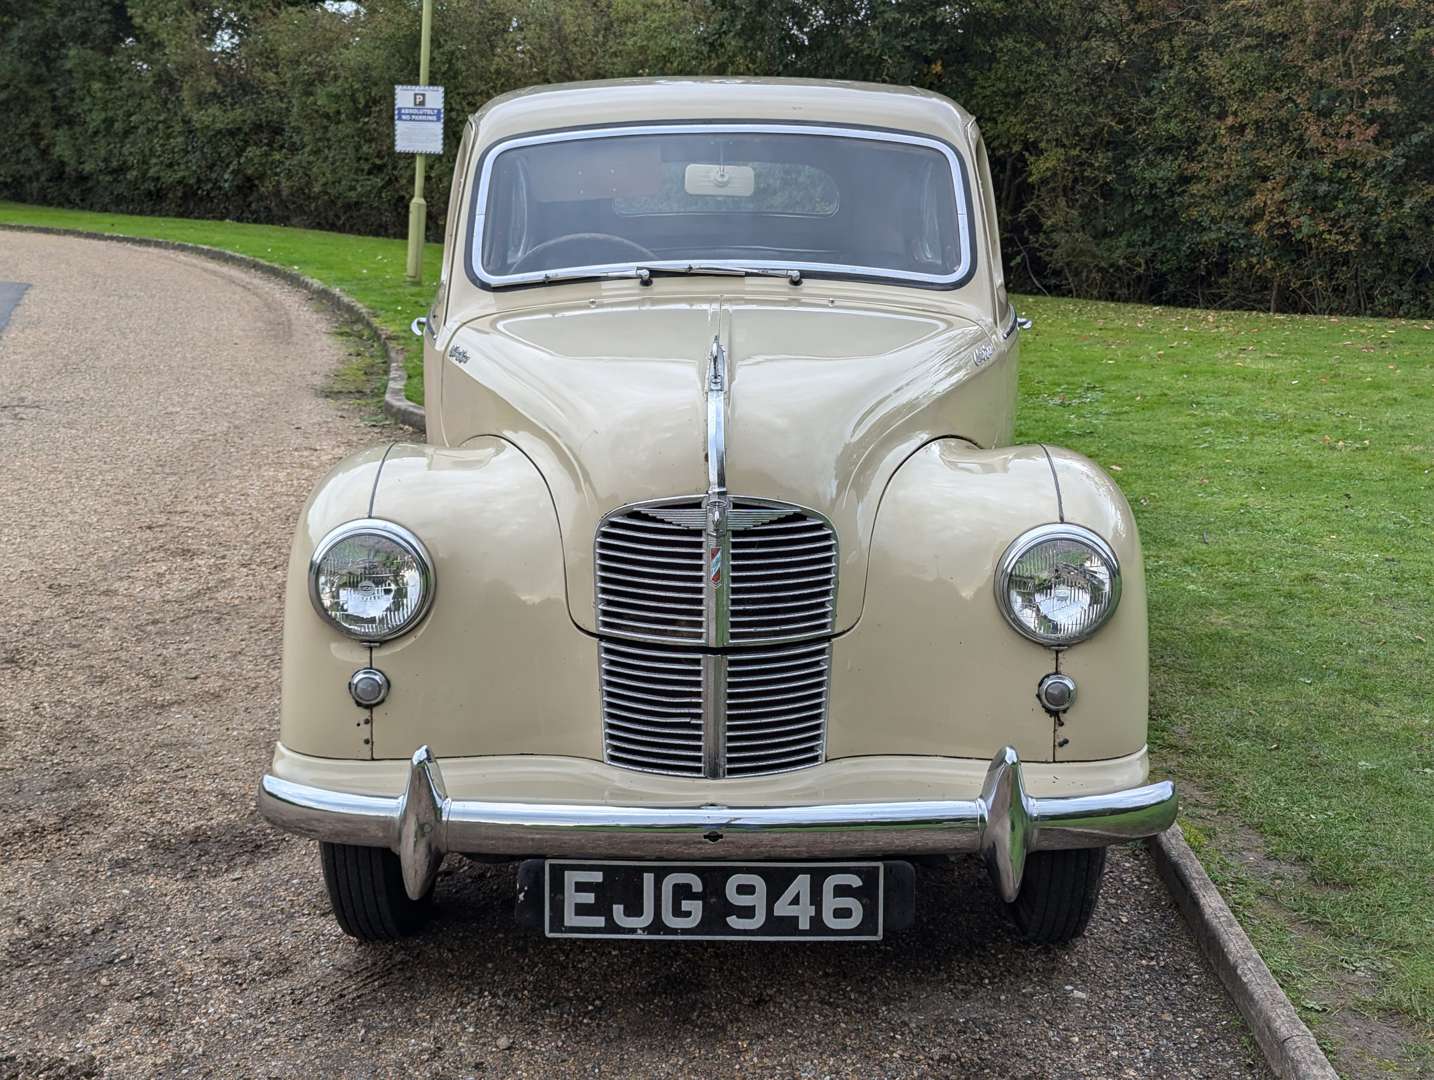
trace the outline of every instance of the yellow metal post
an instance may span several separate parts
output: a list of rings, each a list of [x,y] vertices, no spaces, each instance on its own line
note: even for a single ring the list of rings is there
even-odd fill
[[[426,237],[426,203],[423,196],[426,167],[426,154],[416,154],[414,192],[409,211],[407,260],[406,275],[408,282],[419,283],[422,278],[423,248]],[[419,85],[428,85],[433,0],[423,0],[422,10]]]

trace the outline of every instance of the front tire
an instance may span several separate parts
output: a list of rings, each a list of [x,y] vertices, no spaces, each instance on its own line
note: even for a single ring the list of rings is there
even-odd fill
[[[324,878],[334,915],[344,932],[362,941],[373,942],[394,940],[417,932],[428,922],[432,911],[432,887],[418,902],[409,898],[403,884],[401,867],[397,856],[387,849],[320,842]]]
[[[1027,857],[1020,890],[1015,901],[1007,906],[1022,936],[1031,943],[1057,945],[1068,943],[1084,933],[1097,904],[1106,858],[1106,848],[1034,852]]]

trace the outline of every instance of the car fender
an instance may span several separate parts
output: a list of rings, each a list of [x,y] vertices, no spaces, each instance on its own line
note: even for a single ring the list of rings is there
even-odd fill
[[[834,642],[828,757],[918,753],[983,758],[1002,745],[1013,745],[1024,761],[1104,759],[1136,752],[1145,744],[1146,671],[1144,575],[1134,523],[1117,487],[1085,458],[1037,445],[984,450],[962,439],[946,438],[926,444],[903,463],[883,494],[873,535],[864,608],[857,626]],[[1122,564],[1123,594],[1115,615],[1089,642],[1059,652],[1023,638],[1007,624],[995,602],[994,575],[999,560],[1015,537],[1035,526],[1060,521],[1083,524],[1110,540]],[[1075,672],[1078,702],[1059,720],[1045,711],[1035,697],[1041,678],[1055,671]]]
[[[1116,613],[1092,638],[1060,652],[1060,669],[1077,683],[1077,700],[1066,715],[1056,742],[1057,761],[1099,760],[1135,752],[1147,744],[1149,677],[1147,595],[1142,551],[1137,525],[1126,497],[1112,478],[1091,460],[1073,451],[1052,447],[1048,451],[1060,498],[1061,521],[1081,524],[1103,537],[1115,551],[1121,570],[1122,593]]]
[[[568,616],[561,538],[552,499],[537,469],[516,447],[500,438],[482,437],[455,448],[399,443],[387,448],[375,473],[369,456],[358,455],[334,471],[310,501],[291,559],[286,635],[282,741],[292,750],[320,756],[406,758],[422,743],[442,757],[505,754],[559,754],[601,758],[596,649]],[[365,515],[392,521],[412,531],[425,545],[435,565],[434,605],[414,630],[371,649],[341,635],[313,612],[307,594],[308,563],[319,540],[338,523]],[[348,696],[347,682],[355,668],[368,664],[382,670],[392,685],[386,700],[371,710],[359,709]],[[352,495],[368,478],[372,493],[367,507]],[[334,513],[314,509],[331,505]]]
[[[369,516],[376,481],[389,446],[379,445],[356,452],[334,466],[313,489],[301,513],[290,550],[285,601],[281,672],[280,740],[292,750],[321,757],[368,758],[371,753],[370,711],[357,707],[346,690],[352,672],[369,664],[371,649],[337,632],[315,612],[309,597],[309,566],[318,544],[336,525]]]

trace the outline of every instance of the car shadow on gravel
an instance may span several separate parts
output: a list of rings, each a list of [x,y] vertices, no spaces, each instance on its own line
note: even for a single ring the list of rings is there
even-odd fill
[[[524,1059],[523,1072],[640,1075],[681,1063],[677,1075],[724,1074],[759,1053],[763,1061],[844,1063],[885,1062],[864,1076],[924,1072],[1003,1076],[1114,1075],[1213,1077],[1265,1075],[1222,994],[1190,943],[1143,850],[1114,850],[1102,902],[1087,938],[1065,948],[1033,947],[1019,941],[978,860],[918,869],[915,925],[878,943],[606,942],[546,938],[514,924],[515,868],[448,859],[437,885],[438,917],[424,936],[389,946],[347,944],[321,978],[301,991],[307,1007],[349,1026],[361,1014],[370,1037],[383,1035],[391,1017],[421,1015],[431,1003],[451,1003],[452,1013],[434,1024],[496,1039],[498,1073]],[[1011,1061],[1062,1060],[1070,1052],[1095,1068],[1012,1068]]]

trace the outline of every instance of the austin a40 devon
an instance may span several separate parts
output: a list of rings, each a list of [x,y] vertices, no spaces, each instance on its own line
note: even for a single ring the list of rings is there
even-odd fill
[[[423,924],[444,855],[517,860],[518,918],[554,936],[874,939],[911,921],[916,862],[978,854],[1024,936],[1055,943],[1082,933],[1095,905],[1108,845],[1160,832],[1176,814],[1172,785],[1147,782],[1147,604],[1136,527],[1118,487],[1087,458],[1047,445],[1011,445],[1021,320],[1005,291],[987,154],[974,119],[946,98],[909,89],[773,80],[645,80],[549,87],[496,98],[466,124],[452,188],[441,282],[423,333],[427,442],[379,446],[344,460],[317,486],[300,519],[287,580],[280,739],[258,801],[275,825],[321,842],[323,872],[338,923],[360,939],[394,938]]]

